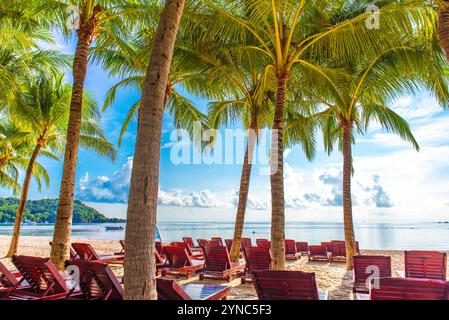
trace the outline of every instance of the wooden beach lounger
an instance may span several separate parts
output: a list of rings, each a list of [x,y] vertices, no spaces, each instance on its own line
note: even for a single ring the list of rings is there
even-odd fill
[[[270,241],[266,239],[256,239],[256,243],[257,247],[267,248],[271,248],[271,241]]]
[[[80,286],[82,293],[82,298],[90,300],[123,300],[123,288],[120,282],[115,275],[112,270],[107,264],[90,261],[85,261],[79,260],[77,261],[67,261],[65,266],[73,265],[78,267],[80,271]],[[158,278],[156,280],[158,296],[158,300],[214,300],[225,299],[231,290],[230,286],[205,285],[195,284],[189,284],[182,286],[177,284],[174,280]]]
[[[380,278],[387,278],[391,277],[391,258],[386,256],[360,255],[353,257],[354,265],[354,276],[353,293],[361,293],[368,294],[370,289],[371,285]],[[371,283],[367,283],[367,278],[372,279]]]
[[[309,248],[308,260],[311,261],[321,260],[322,261],[329,261],[328,250],[327,252],[326,246],[322,245],[310,245]]]
[[[3,298],[15,300],[52,300],[67,299],[71,296],[75,296],[80,293],[68,288],[66,281],[50,260],[38,257],[24,256],[13,256],[11,260],[23,277],[16,284],[16,289],[11,291]],[[19,286],[26,282],[27,286],[22,287]]]
[[[405,257],[405,278],[421,278],[441,280],[446,280],[447,255],[446,253],[430,251],[405,251],[404,255]]]
[[[238,262],[231,262],[226,247],[220,246],[208,246],[203,248],[205,262],[204,271],[201,272],[199,276],[201,281],[206,277],[225,280],[230,281],[233,275],[235,274],[239,276],[244,269],[246,264],[241,264]]]
[[[272,260],[270,250],[269,248],[249,247],[244,249],[244,255],[246,263],[246,267],[244,272],[241,276],[241,281],[243,285],[247,280],[253,280],[254,276],[253,275],[253,271],[264,270],[271,270],[271,264]]]
[[[195,246],[195,245],[192,238],[190,237],[183,237],[183,242],[187,243],[189,246],[192,252],[195,251],[202,251],[201,248],[201,246]]]
[[[194,254],[188,244],[184,242],[173,242],[172,241],[171,246],[179,247],[183,247],[186,251],[188,255],[189,255],[191,259],[196,259],[200,260],[204,259],[203,255],[202,253],[198,253]]]
[[[224,247],[221,241],[219,240],[211,240],[209,241],[208,242],[208,246],[215,246]]]
[[[123,264],[124,259],[124,255],[98,255],[91,245],[87,243],[71,243],[74,250],[80,258],[81,260],[94,261],[106,263],[117,264]]]
[[[321,245],[326,247],[326,251],[329,252],[331,251],[331,242],[321,242]]]
[[[184,247],[171,246],[167,246],[163,248],[166,253],[167,259],[164,266],[161,268],[161,272],[162,276],[168,275],[183,276],[189,278],[204,267],[204,261],[195,260],[191,259]]]
[[[300,258],[300,254],[297,253],[297,250],[295,240],[291,240],[287,239],[283,242],[285,242],[285,259],[288,260],[293,260],[295,261],[299,259]]]
[[[307,242],[296,242],[296,247],[297,253],[302,254],[308,255],[309,251],[309,246]]]
[[[262,271],[254,271],[254,284],[259,300],[327,300],[327,291],[318,291],[315,279],[315,274],[298,271],[280,271],[264,270]]]
[[[334,262],[336,260],[340,262],[345,262],[346,260],[346,248],[345,241],[334,240],[336,241],[330,241],[330,262]]]
[[[157,281],[157,285],[158,299],[161,300],[227,300],[227,295],[231,292],[232,287],[228,285],[210,285],[194,284],[180,285],[175,281],[171,279],[167,279],[159,278]]]
[[[384,278],[380,279],[378,288],[371,288],[370,295],[371,300],[449,300],[449,282],[441,280],[410,278]]]

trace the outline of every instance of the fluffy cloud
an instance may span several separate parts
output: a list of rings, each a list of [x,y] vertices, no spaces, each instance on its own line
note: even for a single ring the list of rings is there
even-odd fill
[[[80,179],[78,189],[77,198],[84,201],[119,203],[123,203],[127,202],[128,197],[129,183],[131,175],[133,157],[129,157],[119,170],[113,173],[112,177],[104,176],[98,176],[92,179],[90,178],[89,173],[86,172],[84,176]]]
[[[171,192],[166,192],[159,189],[158,204],[162,205],[171,206],[194,207],[200,207],[204,208],[219,207],[222,205],[217,199],[208,189],[197,192],[192,191],[188,192],[177,191]]]
[[[262,199],[259,199],[249,194],[247,200],[247,207],[248,209],[261,210],[267,210],[269,209],[271,205],[271,201],[266,201]],[[239,195],[239,191],[235,190],[232,196],[230,201],[234,208],[238,206]]]

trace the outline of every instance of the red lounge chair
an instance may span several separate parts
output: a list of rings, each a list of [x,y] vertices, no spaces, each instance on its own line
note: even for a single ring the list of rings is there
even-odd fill
[[[241,238],[241,248],[244,249],[250,247],[252,247],[252,243],[251,238]]]
[[[261,271],[254,271],[254,284],[259,300],[327,300],[327,292],[323,291],[319,292],[317,288],[314,273],[307,273],[299,271],[281,271],[263,270]]]
[[[169,279],[158,278],[157,281],[157,285],[158,299],[161,300],[226,300],[228,295],[232,288],[231,286],[217,285],[188,284],[183,286],[179,285],[176,281]]]
[[[217,241],[219,242],[221,246],[225,246],[224,245],[223,241],[221,237],[213,237],[212,236],[211,241]]]
[[[87,243],[71,243],[74,250],[80,258],[81,260],[94,261],[105,263],[118,264],[123,264],[124,259],[124,255],[98,255],[91,245]]]
[[[321,245],[326,247],[326,251],[329,252],[331,252],[331,242],[321,242]]]
[[[336,240],[338,241],[331,241],[330,246],[330,262],[334,262],[336,260],[340,262],[345,262],[346,260],[346,248],[345,241],[340,241]]]
[[[297,260],[301,257],[299,256],[301,255],[297,254],[297,250],[295,240],[288,240],[288,239],[284,241],[285,243],[285,256],[286,260]]]
[[[79,271],[79,284],[82,294],[81,298],[88,300],[123,300],[123,288],[120,282],[114,274],[112,270],[107,264],[96,261],[80,260],[74,261],[66,261],[65,266],[67,267],[72,265],[78,267]]]
[[[66,299],[73,295],[80,294],[72,289],[68,288],[66,281],[50,260],[38,257],[24,256],[13,256],[11,260],[17,269],[23,276],[19,282],[15,285],[16,289],[9,292],[6,296],[7,299],[22,300],[49,300]],[[28,285],[27,287],[19,287],[25,280]]]
[[[190,237],[183,237],[183,242],[184,242],[189,245],[190,249],[193,251],[201,251],[201,246],[195,246],[195,245],[192,238]]]
[[[297,253],[302,254],[306,254],[306,256],[309,252],[309,246],[307,242],[296,242],[296,247]]]
[[[230,281],[233,274],[239,275],[245,268],[245,264],[241,264],[238,262],[231,262],[226,247],[220,246],[208,246],[203,248],[205,263],[204,270],[200,274],[200,280],[202,280],[206,277],[208,277]]]
[[[262,270],[271,270],[271,262],[272,260],[270,250],[269,248],[248,247],[244,249],[244,254],[246,265],[245,271],[240,278],[243,285],[247,280],[253,280],[253,271]]]
[[[80,260],[76,261],[67,261],[65,266],[74,265],[80,269],[80,286],[84,299],[95,300],[123,300],[123,289],[121,284],[108,265],[92,261],[87,261]],[[158,278],[156,279],[158,295],[159,300],[214,300],[225,299],[231,290],[231,286],[226,286],[189,284],[182,286],[178,285],[174,280]]]
[[[167,259],[161,271],[162,276],[169,274],[171,275],[182,276],[189,278],[199,270],[203,269],[204,265],[204,261],[193,260],[188,254],[184,247],[168,246],[163,248],[166,253]]]
[[[329,261],[328,253],[326,247],[323,245],[310,245],[309,248],[308,260],[311,261],[319,260],[324,261]]]
[[[446,280],[447,253],[445,253],[430,251],[405,251],[405,278],[421,278],[441,280]]]
[[[266,248],[271,248],[271,242],[269,240],[265,239],[256,239],[256,241],[257,247]]]
[[[384,278],[380,279],[378,288],[372,288],[370,292],[370,299],[373,300],[449,300],[449,282],[441,280],[410,278]]]
[[[200,248],[201,246],[201,248],[209,245],[209,241],[205,239],[197,239],[197,241]]]
[[[359,255],[353,257],[354,265],[354,276],[353,293],[368,293],[372,283],[367,283],[368,278],[376,281],[381,278],[387,278],[391,277],[391,258],[386,256]],[[377,278],[372,278],[377,275]],[[376,273],[378,269],[378,273]]]
[[[190,259],[196,259],[201,260],[204,258],[202,253],[197,254],[193,254],[193,253],[190,247],[187,243],[183,242],[173,242],[172,241],[171,246],[180,247],[186,248],[185,249],[190,257],[192,258]]]

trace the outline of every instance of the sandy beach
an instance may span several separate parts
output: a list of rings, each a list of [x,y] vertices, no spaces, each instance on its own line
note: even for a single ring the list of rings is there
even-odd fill
[[[336,262],[332,263],[322,262],[309,262],[306,256],[302,256],[298,261],[291,262],[287,262],[287,268],[290,270],[298,270],[308,272],[314,272],[316,276],[318,288],[321,290],[327,290],[329,294],[329,299],[336,300],[350,300],[354,298],[352,292],[352,280],[353,276],[352,272],[346,271],[345,264]],[[47,237],[21,237],[19,250],[19,254],[45,257],[49,255],[50,249],[49,242],[51,239]],[[248,300],[257,299],[256,293],[251,283],[242,285],[239,279],[234,279],[231,283],[233,290],[228,298],[231,300]],[[108,240],[95,240],[74,238],[72,242],[89,242],[100,254],[112,254],[121,250],[118,241]],[[392,264],[393,272],[404,270],[403,251],[395,250],[365,250],[361,249],[362,254],[384,255],[392,257]],[[11,238],[7,236],[0,236],[0,252],[1,256],[5,256]],[[178,280],[181,283],[222,283],[219,281],[209,280],[199,281],[198,277],[193,277],[188,280],[183,278]],[[123,269],[119,267],[112,268],[118,277],[123,274]],[[8,259],[0,259],[0,261],[13,270],[13,266]]]

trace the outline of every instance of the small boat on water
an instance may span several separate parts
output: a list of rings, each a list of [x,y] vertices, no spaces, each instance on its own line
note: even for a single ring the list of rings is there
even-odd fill
[[[108,231],[119,231],[124,230],[124,227],[122,226],[105,226],[105,230]]]

